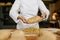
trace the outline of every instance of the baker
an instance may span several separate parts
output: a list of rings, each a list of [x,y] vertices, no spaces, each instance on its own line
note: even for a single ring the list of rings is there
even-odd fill
[[[47,19],[49,15],[49,11],[44,4],[42,0],[15,0],[14,4],[13,4],[9,14],[12,19],[17,23],[17,28],[16,26],[17,29],[28,28],[32,26],[32,25],[36,27],[36,28],[40,28],[39,27],[38,23],[28,24],[27,20],[26,19],[30,18],[37,15],[38,11],[39,8],[42,14],[45,13],[46,15],[46,19],[44,14],[41,18],[43,19],[44,17],[44,20],[48,20]],[[18,13],[19,11],[20,13],[21,14]],[[42,21],[43,21],[43,20],[42,19]]]

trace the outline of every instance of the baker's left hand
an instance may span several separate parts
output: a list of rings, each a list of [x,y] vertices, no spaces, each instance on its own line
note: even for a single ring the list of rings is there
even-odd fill
[[[46,13],[42,13],[41,17],[44,19],[46,18]]]

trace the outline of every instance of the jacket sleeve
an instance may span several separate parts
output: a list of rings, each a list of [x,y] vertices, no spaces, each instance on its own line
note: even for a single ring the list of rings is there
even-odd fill
[[[48,19],[50,12],[49,11],[44,4],[42,0],[40,0],[38,1],[40,12],[41,10],[41,13],[45,12],[46,14],[46,19],[44,20]]]
[[[20,7],[20,0],[15,0],[15,1],[11,8],[9,15],[17,24],[19,21],[20,20],[17,20],[18,15],[19,16],[18,12]]]

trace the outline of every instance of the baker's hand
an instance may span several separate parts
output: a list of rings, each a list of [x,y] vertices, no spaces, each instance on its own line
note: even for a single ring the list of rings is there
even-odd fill
[[[23,23],[27,23],[27,20],[24,18],[26,17],[20,16],[19,15],[17,19],[19,19],[23,21]]]
[[[46,18],[46,13],[42,13],[41,17],[44,19]]]

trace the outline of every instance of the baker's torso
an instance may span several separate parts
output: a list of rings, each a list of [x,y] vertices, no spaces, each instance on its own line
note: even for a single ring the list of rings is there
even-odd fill
[[[24,16],[29,18],[29,17],[37,15],[38,11],[38,0],[21,0],[20,13],[21,14]]]

